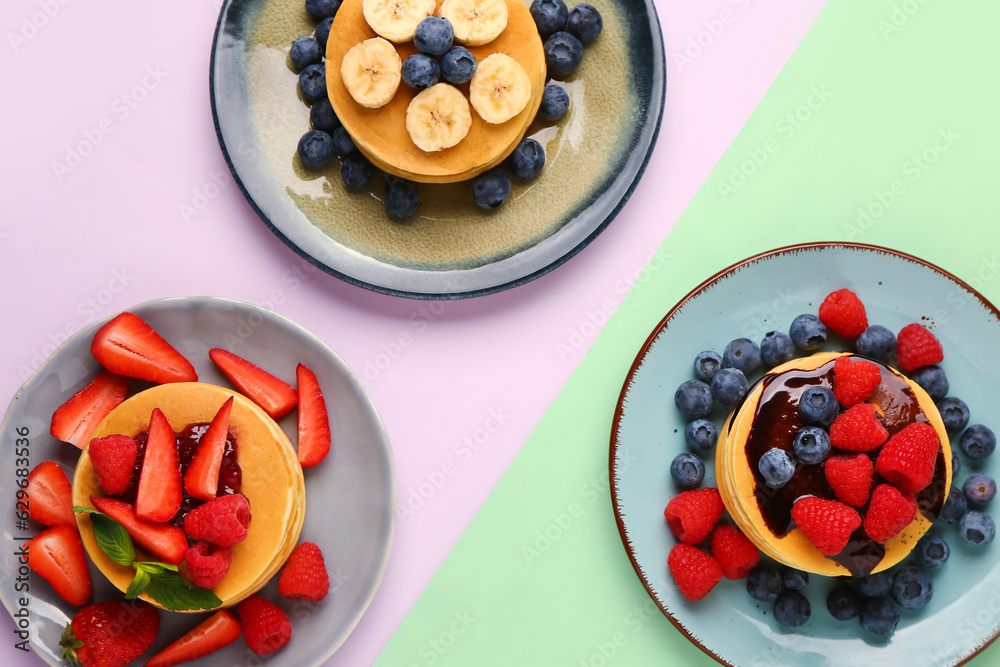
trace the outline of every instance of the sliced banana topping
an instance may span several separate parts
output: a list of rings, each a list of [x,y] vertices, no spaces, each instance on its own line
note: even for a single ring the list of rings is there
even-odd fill
[[[468,102],[462,93],[452,85],[444,83],[438,83],[418,93],[409,104],[406,115],[406,129],[415,145],[425,152],[439,151],[456,145],[468,134],[472,120]]]
[[[495,124],[506,122],[521,112],[531,99],[532,93],[530,79],[523,66],[508,55],[497,53],[487,57],[478,64],[477,70],[470,82],[469,97],[472,105],[480,116],[487,122]]]
[[[437,14],[447,19],[452,23],[456,43],[468,46],[486,45],[500,35],[507,26],[508,16],[508,8],[505,0],[444,0]]]
[[[370,27],[380,36],[393,42],[400,43],[412,40],[417,26],[423,19],[434,14],[436,4],[435,0],[363,0],[362,7],[363,14]]]
[[[341,64],[341,74],[345,87],[356,102],[367,108],[380,108],[389,102],[397,91],[401,78],[401,61],[393,45],[379,36],[364,41],[354,46],[345,54]]]

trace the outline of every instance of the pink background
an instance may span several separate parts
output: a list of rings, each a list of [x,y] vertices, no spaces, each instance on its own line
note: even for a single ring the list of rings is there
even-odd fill
[[[265,305],[298,322],[328,342],[360,374],[388,429],[395,455],[399,507],[413,510],[399,517],[391,559],[380,591],[355,632],[327,665],[371,665],[519,450],[599,332],[825,5],[825,0],[656,0],[669,61],[666,109],[658,143],[642,181],[618,217],[598,239],[563,267],[532,283],[497,295],[458,302],[420,302],[374,294],[314,270],[268,231],[233,183],[216,141],[209,103],[208,66],[220,2],[123,3],[106,0],[6,0],[0,7],[0,75],[5,85],[2,135],[4,214],[0,220],[0,271],[5,289],[5,325],[1,330],[0,394],[6,402],[67,332],[151,298],[210,293]],[[0,630],[0,665],[40,665],[41,659],[13,649],[13,625],[4,614]],[[69,171],[56,169],[72,147],[87,141],[97,146]],[[683,54],[700,36],[703,46]]]

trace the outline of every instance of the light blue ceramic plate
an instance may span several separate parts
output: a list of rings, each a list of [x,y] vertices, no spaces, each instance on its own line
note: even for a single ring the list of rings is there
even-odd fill
[[[395,521],[395,485],[392,451],[382,423],[356,375],[331,348],[296,324],[259,306],[220,297],[174,297],[147,302],[130,309],[144,319],[194,365],[201,381],[231,387],[207,356],[210,348],[223,347],[258,363],[287,381],[294,382],[296,364],[301,362],[315,371],[330,411],[333,449],[322,465],[305,470],[306,514],[300,540],[319,544],[331,576],[331,594],[319,604],[279,597],[275,579],[262,590],[262,595],[283,607],[294,625],[291,643],[267,659],[267,665],[297,667],[320,665],[345,641],[374,597],[387,563]],[[31,520],[25,530],[17,527],[14,503],[17,479],[14,466],[18,432],[27,433],[29,468],[49,459],[61,464],[71,479],[80,450],[48,435],[51,413],[101,370],[89,351],[93,335],[102,322],[97,322],[74,335],[59,348],[20,389],[9,406],[0,431],[0,457],[8,463],[0,477],[0,496],[11,500],[0,511],[0,531],[5,548],[0,556],[0,598],[12,615],[21,607],[15,587],[18,569],[15,545],[45,528]],[[30,578],[31,649],[52,665],[63,665],[58,638],[76,610],[56,595],[44,580],[36,575]],[[153,655],[204,619],[204,614],[184,614],[161,611],[160,634],[145,658]],[[196,664],[230,665],[261,664],[240,640]],[[92,564],[93,602],[118,598],[122,596]],[[294,444],[297,439],[295,410],[278,422]]]
[[[758,667],[843,667],[874,664],[951,666],[967,660],[1000,634],[1000,542],[976,550],[962,544],[954,527],[940,522],[931,529],[946,538],[952,549],[949,561],[933,575],[934,596],[923,611],[902,610],[899,627],[887,642],[862,631],[857,620],[838,622],[826,611],[825,600],[833,579],[814,576],[805,592],[812,605],[812,618],[793,632],[774,622],[769,605],[756,602],[747,595],[744,581],[724,580],[700,602],[687,602],[679,593],[666,567],[666,556],[675,542],[663,519],[663,509],[675,492],[668,469],[674,456],[684,450],[683,421],[673,404],[673,392],[681,382],[693,378],[692,361],[705,348],[721,352],[729,340],[744,336],[759,341],[768,330],[787,330],[793,318],[803,312],[815,313],[824,296],[839,288],[854,290],[866,305],[869,321],[897,331],[910,322],[922,322],[934,331],[943,344],[951,395],[962,397],[970,406],[971,420],[1000,430],[995,401],[1000,385],[1000,313],[970,287],[936,266],[891,250],[859,245],[813,244],[780,249],[746,260],[710,278],[679,302],[654,330],[636,358],[621,394],[611,437],[612,496],[620,533],[634,568],[655,603],[683,634],[722,664]],[[975,469],[966,458],[957,479],[960,484],[973,469],[998,477],[1000,463],[995,456]],[[628,451],[643,464],[619,466],[618,451]],[[704,486],[715,486],[714,466],[708,464]],[[825,349],[845,349],[845,341],[830,339]],[[719,423],[725,417],[719,405],[711,417]]]

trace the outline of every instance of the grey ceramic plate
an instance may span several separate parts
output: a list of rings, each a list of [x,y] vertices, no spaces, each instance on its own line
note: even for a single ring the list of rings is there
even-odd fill
[[[287,600],[278,596],[276,580],[265,586],[262,594],[285,609],[292,621],[294,634],[291,643],[267,659],[268,665],[298,667],[321,664],[344,642],[372,600],[386,567],[394,529],[395,487],[392,451],[384,427],[357,377],[335,352],[301,327],[259,306],[217,297],[174,297],[147,302],[131,308],[193,363],[201,381],[231,387],[207,357],[211,347],[223,347],[254,361],[291,383],[299,361],[315,371],[328,403],[334,445],[328,458],[320,465],[306,470],[306,516],[300,540],[319,544],[331,575],[331,594],[321,603]],[[10,614],[21,608],[15,587],[18,567],[14,546],[45,528],[31,520],[25,530],[17,527],[14,503],[17,475],[13,467],[18,435],[27,432],[29,468],[47,459],[61,463],[71,480],[79,450],[48,435],[51,413],[101,370],[89,351],[92,337],[102,321],[79,332],[62,345],[20,389],[9,406],[0,433],[0,457],[9,463],[0,479],[0,496],[10,499],[1,510],[0,529],[5,547],[0,558],[0,597]],[[76,609],[57,596],[37,574],[30,579],[31,648],[51,665],[62,664],[58,637]],[[166,646],[202,620],[205,615],[162,612],[160,634],[146,658]],[[194,664],[252,664],[256,657],[240,641]],[[93,601],[122,598],[120,593],[92,565]],[[295,410],[278,423],[295,443]]]
[[[515,182],[509,200],[498,210],[487,214],[473,204],[469,183],[419,186],[421,204],[416,214],[402,224],[391,221],[382,208],[382,176],[363,191],[349,191],[340,178],[338,161],[320,170],[305,170],[295,153],[299,138],[310,129],[308,108],[300,99],[288,51],[293,39],[315,30],[301,0],[226,0],[222,7],[213,48],[210,83],[213,112],[219,141],[234,177],[257,214],[280,239],[315,265],[353,284],[389,294],[420,298],[451,299],[492,293],[527,282],[557,267],[593,240],[617,214],[634,189],[646,165],[661,123],[665,87],[664,46],[652,0],[592,0],[604,17],[604,33],[586,48],[582,66],[563,81],[573,100],[569,114],[556,124],[537,120],[526,133],[544,144],[548,161],[540,177],[526,183]]]
[[[812,608],[811,620],[793,632],[774,622],[769,605],[757,603],[747,595],[744,581],[723,581],[702,600],[691,603],[680,595],[666,567],[666,555],[675,542],[663,519],[663,509],[676,492],[668,474],[672,458],[685,449],[683,434],[684,422],[673,405],[673,392],[680,383],[693,377],[692,361],[704,349],[722,350],[730,340],[746,336],[758,342],[768,330],[787,330],[796,314],[816,311],[824,296],[839,288],[853,289],[866,305],[869,322],[897,330],[914,321],[928,325],[942,341],[951,395],[961,396],[970,406],[971,420],[1000,430],[994,402],[1000,385],[1000,313],[969,286],[935,266],[888,249],[856,245],[814,244],[781,249],[748,259],[708,279],[679,302],[660,323],[637,356],[622,391],[613,426],[610,461],[613,503],[621,536],[634,568],[653,600],[676,627],[711,656],[724,664],[794,667],[844,667],[870,664],[951,666],[965,661],[1000,634],[1000,542],[978,550],[960,543],[954,527],[940,522],[930,529],[942,535],[952,547],[950,560],[933,575],[934,597],[922,611],[902,610],[900,625],[890,640],[883,642],[862,631],[857,621],[838,622],[826,611],[825,600],[833,579],[813,576],[806,593]],[[998,477],[1000,463],[995,456],[975,469],[965,458],[958,484],[974,469]],[[643,464],[619,466],[618,454],[626,450]],[[715,486],[714,464],[709,460],[704,486]],[[843,349],[843,341],[829,340],[826,348]],[[719,423],[724,415],[719,405],[711,417]]]

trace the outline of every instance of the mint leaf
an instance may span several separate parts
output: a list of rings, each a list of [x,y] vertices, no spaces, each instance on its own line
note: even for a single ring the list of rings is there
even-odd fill
[[[129,566],[134,562],[135,554],[131,538],[125,528],[115,520],[105,515],[95,512],[91,517],[96,541],[99,547],[113,560],[122,565]]]
[[[178,611],[202,609],[207,610],[215,608],[222,604],[222,600],[209,589],[193,587],[181,578],[177,573],[170,571],[165,571],[152,577],[146,588],[146,592],[155,600],[165,608],[172,611]]]
[[[145,591],[152,578],[150,574],[141,569],[137,569],[135,578],[132,581],[128,587],[125,594],[125,598],[129,600],[137,598],[141,593]]]
[[[147,574],[154,575],[160,574],[166,571],[170,571],[177,572],[179,566],[165,563],[153,562],[136,562],[132,564],[139,570],[146,572]]]
[[[73,507],[73,511],[77,513],[81,513],[100,514],[100,513],[97,509],[90,507],[77,505]]]

